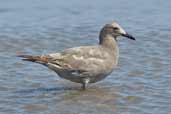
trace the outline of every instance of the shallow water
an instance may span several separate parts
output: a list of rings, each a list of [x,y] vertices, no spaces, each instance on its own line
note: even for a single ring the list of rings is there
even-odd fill
[[[171,25],[170,23],[171,17],[170,13],[171,9],[170,5],[171,1],[167,0],[154,0],[142,1],[134,0],[130,1],[126,0],[122,0],[114,1],[110,0],[106,1],[90,0],[84,1],[72,0],[68,1],[50,0],[46,1],[36,0],[0,0],[0,61],[1,65],[0,70],[0,113],[3,114],[43,114],[114,114],[171,114],[171,45],[170,47],[171,39]],[[114,19],[119,23],[130,33],[136,37],[136,42],[123,38],[119,38],[120,56],[118,68],[108,77],[104,80],[98,83],[90,85],[88,91],[82,91],[79,89],[80,85],[60,79],[55,73],[40,65],[21,61],[20,58],[15,57],[18,54],[28,54],[41,55],[56,52],[71,47],[83,45],[95,45],[98,41],[98,33],[101,27],[106,23],[113,21]]]

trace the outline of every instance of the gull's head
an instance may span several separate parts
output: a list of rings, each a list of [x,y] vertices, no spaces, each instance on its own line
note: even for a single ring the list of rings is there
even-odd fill
[[[116,40],[116,37],[121,36],[123,36],[133,40],[135,40],[135,38],[131,35],[126,32],[120,25],[115,22],[114,22],[110,24],[106,24],[102,29],[100,33],[100,37],[104,37],[109,35],[110,36],[114,37]]]

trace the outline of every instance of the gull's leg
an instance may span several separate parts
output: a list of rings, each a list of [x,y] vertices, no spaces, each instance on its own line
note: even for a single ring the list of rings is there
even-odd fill
[[[84,83],[82,83],[82,88],[81,86],[82,90],[86,90],[86,84]]]
[[[85,90],[86,90],[86,88],[90,80],[88,79],[90,78],[83,78],[82,85],[82,89]]]

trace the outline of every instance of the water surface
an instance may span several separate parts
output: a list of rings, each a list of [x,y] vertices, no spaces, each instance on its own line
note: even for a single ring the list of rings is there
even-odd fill
[[[120,0],[116,1],[110,0],[106,1],[90,0],[83,1],[73,0],[68,1],[52,0],[45,1],[37,0],[0,0],[0,61],[1,65],[0,70],[0,113],[3,114],[53,114],[127,114],[169,114],[171,111],[171,69],[171,39],[171,25],[170,23],[171,17],[170,13],[171,9],[170,5],[171,1],[167,0],[147,0],[142,1],[134,0],[130,1],[126,0]],[[22,61],[15,56],[18,54],[29,54],[40,55],[57,52],[67,48],[83,45],[93,45],[98,43],[98,34],[101,27],[105,24],[112,21],[115,20],[123,26],[123,28],[136,37],[136,42],[121,37],[118,42],[120,49],[120,56],[118,68],[108,77],[104,80],[98,83],[90,85],[88,91],[82,91],[79,89],[80,85],[59,78],[55,73],[40,65]]]

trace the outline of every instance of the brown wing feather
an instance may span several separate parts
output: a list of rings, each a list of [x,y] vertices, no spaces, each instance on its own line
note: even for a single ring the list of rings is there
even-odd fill
[[[35,63],[45,64],[53,60],[53,58],[47,55],[48,56],[39,56],[25,55],[20,55],[17,57],[22,57],[23,59],[22,60],[26,61],[37,62]]]

